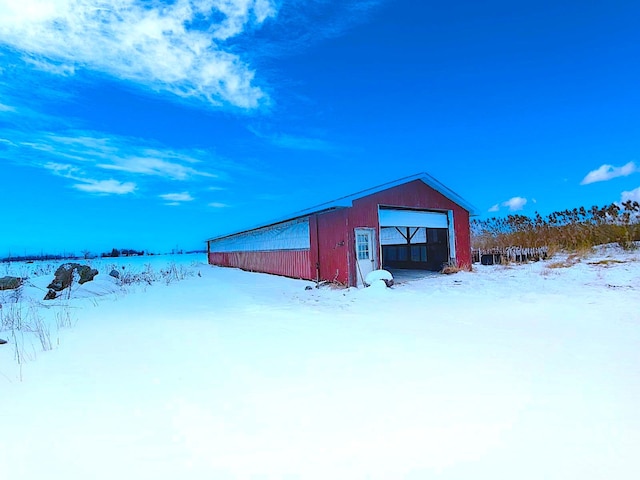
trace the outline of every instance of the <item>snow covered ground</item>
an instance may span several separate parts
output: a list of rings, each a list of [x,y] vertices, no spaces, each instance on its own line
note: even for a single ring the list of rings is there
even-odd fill
[[[176,261],[190,272],[183,280],[121,286],[101,270],[93,286],[79,287],[69,298],[40,303],[49,275],[33,276],[16,304],[5,298],[3,315],[20,311],[24,321],[37,317],[49,327],[53,350],[43,351],[36,333],[20,334],[21,363],[16,362],[16,344],[5,330],[0,336],[13,341],[0,347],[0,473],[6,480],[77,479],[519,479],[640,479],[640,253],[626,253],[610,247],[567,268],[548,268],[560,259],[519,266],[475,266],[475,272],[429,276],[386,288],[305,290],[309,282],[208,266],[180,256]],[[125,265],[125,270],[145,269],[143,256],[138,265]],[[13,264],[13,270],[35,267]],[[168,268],[157,263],[154,272]]]

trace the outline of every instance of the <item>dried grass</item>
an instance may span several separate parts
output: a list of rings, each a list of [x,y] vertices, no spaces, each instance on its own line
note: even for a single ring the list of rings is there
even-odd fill
[[[560,261],[552,262],[545,267],[548,269],[569,268],[581,262],[581,255],[577,253],[574,253],[569,255],[566,259]]]
[[[620,264],[629,263],[626,261],[614,259],[603,259],[598,261],[592,262],[588,262],[589,265],[609,266],[613,264]]]
[[[602,207],[593,206],[589,210],[583,207],[552,213],[544,218],[536,212],[533,218],[522,215],[510,215],[504,218],[493,218],[485,220],[472,220],[473,248],[488,251],[492,249],[505,249],[516,246],[522,248],[547,248],[549,257],[562,251],[579,252],[583,250],[590,250],[597,245],[616,243],[626,250],[637,249],[636,241],[640,241],[640,203],[636,201],[628,201],[621,204],[613,204]]]
[[[453,265],[445,265],[439,273],[448,275],[457,273],[463,270],[463,269],[457,266]]]

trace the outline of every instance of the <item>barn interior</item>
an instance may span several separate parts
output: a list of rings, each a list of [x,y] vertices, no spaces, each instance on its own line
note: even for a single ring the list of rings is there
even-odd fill
[[[382,257],[382,268],[389,270],[393,273],[405,270],[440,271],[450,258],[449,239],[450,235],[448,217],[446,213],[428,211],[401,209],[380,209],[379,213],[380,221],[380,241]]]
[[[407,269],[416,270],[439,271],[449,261],[448,234],[448,229],[444,228],[410,227],[381,227],[382,264],[383,268],[388,270]]]

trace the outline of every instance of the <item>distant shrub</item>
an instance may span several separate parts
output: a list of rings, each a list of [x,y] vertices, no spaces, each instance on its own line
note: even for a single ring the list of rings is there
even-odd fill
[[[101,254],[101,257],[105,258],[106,257],[110,257],[115,258],[123,256],[142,256],[146,253],[142,250],[128,249],[121,249],[113,248],[111,252],[106,252]]]

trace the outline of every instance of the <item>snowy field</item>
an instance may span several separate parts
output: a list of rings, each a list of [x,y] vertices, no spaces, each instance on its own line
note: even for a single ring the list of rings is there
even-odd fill
[[[33,264],[0,265],[0,276],[13,273],[32,277],[19,295],[3,293],[2,315],[21,316],[23,323],[48,326],[52,349],[44,352],[37,332],[0,332],[10,343],[0,347],[0,478],[9,480],[76,479],[198,479],[389,479],[504,480],[639,479],[640,467],[640,252],[625,253],[610,247],[565,268],[548,268],[559,259],[519,266],[475,266],[474,272],[418,278],[389,288],[304,290],[309,282],[198,264],[205,256],[155,259],[150,269],[147,256],[125,265],[124,272],[152,271],[154,282],[124,285],[107,275],[112,265],[102,265],[93,285],[77,286],[70,296],[42,303],[46,285],[53,277]],[[171,268],[179,277],[162,276]]]

